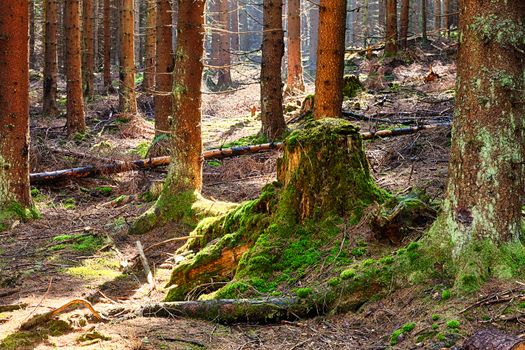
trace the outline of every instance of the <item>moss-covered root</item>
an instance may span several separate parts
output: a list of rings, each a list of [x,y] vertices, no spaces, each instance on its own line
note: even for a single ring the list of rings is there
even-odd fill
[[[15,202],[11,202],[11,203],[5,206],[4,208],[0,207],[0,232],[1,232],[9,228],[12,223],[17,220],[25,222],[34,219],[40,218],[40,214],[37,208],[33,206],[29,208],[25,207],[19,203]]]
[[[178,316],[208,320],[228,324],[240,322],[265,323],[272,323],[281,320],[294,320],[300,318],[317,315],[322,310],[315,307],[313,303],[310,303],[303,299],[289,298],[269,298],[264,300],[250,299],[222,299],[203,301],[192,301],[161,303],[146,306],[138,311],[139,315],[145,317],[169,317]]]
[[[186,191],[175,194],[170,194],[164,191],[154,205],[137,219],[133,225],[129,228],[129,234],[144,234],[158,227],[165,225],[170,222],[184,224],[192,228],[204,217],[221,215],[231,209],[235,208],[237,204],[224,202],[217,202],[205,199],[197,191]]]

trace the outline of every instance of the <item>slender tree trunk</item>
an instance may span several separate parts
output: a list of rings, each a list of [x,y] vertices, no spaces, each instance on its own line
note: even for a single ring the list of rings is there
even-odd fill
[[[385,29],[386,27],[386,0],[378,0],[378,25],[380,29],[381,27],[381,33],[384,27]]]
[[[29,56],[30,68],[33,69],[38,69],[38,61],[36,53],[36,33],[35,29],[36,25],[35,6],[35,0],[30,0],[29,3],[30,26],[29,29],[29,48],[30,52]]]
[[[173,0],[172,3],[172,51],[176,53],[178,35],[177,31],[179,14],[179,5],[178,0]]]
[[[317,66],[317,55],[318,43],[319,21],[319,8],[317,5],[313,5],[310,9],[310,19],[311,23],[310,28],[310,36],[309,59],[309,63],[310,63],[309,67],[311,71],[315,71]]]
[[[59,74],[63,77],[65,77],[65,69],[66,49],[65,26],[64,20],[65,16],[65,0],[58,0],[58,36],[57,40],[58,60],[58,68]]]
[[[172,106],[172,83],[174,59],[172,48],[172,30],[171,26],[172,22],[170,0],[157,0],[157,18],[156,22],[157,26],[156,37],[157,35],[156,50],[156,91],[154,96],[155,116],[155,129],[157,135],[164,134],[168,134],[170,129],[169,117],[171,116]]]
[[[231,66],[230,45],[230,36],[227,32],[229,27],[229,21],[228,0],[218,0],[211,3],[212,21],[212,25],[214,28],[212,30],[212,64],[217,67],[218,75],[217,87],[221,90],[232,85],[230,66]]]
[[[172,127],[172,160],[168,177],[164,193],[175,194],[185,191],[195,191],[200,192],[202,188],[202,161],[201,114],[201,89],[203,66],[202,59],[204,51],[204,16],[205,0],[179,0],[179,17],[177,29],[178,35],[176,58],[174,72],[173,97],[173,115],[175,116]]]
[[[58,113],[57,102],[57,77],[58,73],[57,60],[57,31],[58,9],[58,0],[45,0],[44,8],[45,14],[45,28],[44,59],[44,70],[43,93],[43,114],[47,116],[56,116]]]
[[[363,47],[368,47],[369,31],[369,0],[364,0],[363,3],[363,7],[362,12],[363,10],[363,16],[362,20],[363,20],[362,26],[363,36]]]
[[[303,73],[301,43],[301,0],[288,0],[288,26],[287,30],[288,38],[288,67],[287,90],[292,92],[296,90],[301,91],[305,91]]]
[[[344,69],[344,59],[345,47],[344,45],[346,21],[346,0],[321,0],[319,8],[320,12],[319,39],[317,73],[315,84],[315,106],[314,115],[315,119],[320,119],[330,117],[335,118],[342,117],[342,107],[343,97],[342,88]]]
[[[525,2],[464,0],[460,7],[460,25],[461,39],[458,56],[457,100],[453,130],[448,186],[442,212],[431,232],[437,234],[440,242],[450,242],[453,248],[453,256],[457,261],[458,276],[457,284],[478,284],[491,275],[486,259],[477,249],[492,244],[497,246],[506,242],[519,242],[522,231],[522,207],[524,196],[525,124],[525,105],[523,101],[525,62],[524,43],[505,33],[522,32],[525,15]],[[501,266],[491,266],[501,271]],[[479,254],[482,258],[473,262]]]
[[[64,18],[66,46],[66,58],[65,62],[66,68],[67,92],[67,131],[69,135],[79,132],[84,132],[86,127],[85,123],[84,104],[82,90],[82,75],[81,64],[82,58],[81,47],[80,14],[80,0],[65,0],[65,18]]]
[[[283,113],[283,97],[281,73],[282,59],[284,55],[284,38],[282,18],[282,0],[263,0],[263,21],[264,25],[262,51],[261,82],[261,108],[262,132],[268,139],[273,140],[278,139],[283,135],[286,130],[286,125]]]
[[[119,56],[120,62],[120,80],[119,103],[120,111],[125,114],[133,115],[137,115],[137,106],[135,88],[135,61],[134,57],[135,53],[134,36],[134,0],[120,0],[120,52]]]
[[[443,25],[445,29],[447,37],[450,37],[450,20],[449,16],[450,10],[450,4],[449,0],[443,0],[443,15],[444,23]]]
[[[250,38],[248,22],[247,6],[245,3],[240,10],[239,13],[239,21],[241,34],[239,34],[240,46],[240,50],[243,51],[247,51],[250,49],[249,44],[250,46],[249,38]]]
[[[83,35],[83,67],[82,65],[84,94],[85,98],[89,100],[93,99],[94,95],[94,82],[95,54],[94,50],[95,40],[95,29],[94,25],[95,21],[95,11],[94,0],[83,0],[83,19],[82,23],[83,29],[82,33]]]
[[[156,0],[147,0],[146,3],[146,46],[145,44],[146,53],[144,73],[143,88],[145,91],[151,93],[155,84],[155,73],[156,39]]]
[[[27,0],[19,0],[15,1],[0,1],[0,53],[0,181],[0,210],[4,209],[14,202],[16,202],[25,207],[31,206],[31,201],[29,181],[29,71],[28,62],[29,58],[28,47],[29,5]]]
[[[410,0],[401,0],[401,4],[400,27],[400,37],[401,47],[404,49],[408,48],[407,47],[407,40],[408,36],[409,20]]]
[[[111,71],[111,0],[104,0],[104,18],[103,22],[104,26],[104,58],[103,62],[104,68],[103,72],[104,88],[105,92],[108,93],[115,91],[112,86]]]
[[[422,32],[422,37],[424,41],[428,40],[427,27],[427,0],[421,0],[421,18],[422,26],[421,24]]]
[[[231,24],[230,29],[231,27],[230,45],[232,52],[239,52],[240,48],[239,33],[239,7],[238,0],[231,0],[230,2]]]
[[[441,0],[434,0],[434,28],[438,35],[442,34],[441,33],[442,25],[441,6]]]
[[[397,53],[397,42],[398,38],[397,27],[397,0],[386,0],[386,34],[385,43],[386,41],[385,50],[385,56],[395,56]]]

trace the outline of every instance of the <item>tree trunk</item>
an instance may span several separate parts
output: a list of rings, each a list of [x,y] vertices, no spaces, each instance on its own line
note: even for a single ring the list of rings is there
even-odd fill
[[[434,0],[434,29],[437,33],[439,37],[442,28],[441,5],[441,0]]]
[[[386,0],[386,27],[385,50],[385,56],[395,56],[397,53],[397,42],[398,38],[397,27],[397,0]]]
[[[240,50],[243,51],[248,51],[250,48],[250,42],[249,37],[250,39],[249,28],[248,23],[247,4],[243,4],[242,7],[239,12],[239,21],[240,29],[241,33],[239,34],[240,46]]]
[[[319,21],[319,8],[317,5],[313,5],[310,9],[309,13],[310,17],[310,36],[309,59],[309,68],[311,71],[315,71],[317,66],[317,55],[318,43]]]
[[[381,33],[383,32],[383,28],[386,28],[386,0],[378,0],[378,25],[380,29],[381,27]]]
[[[43,114],[46,116],[55,116],[58,114],[57,99],[57,77],[58,73],[57,60],[57,32],[58,10],[58,0],[45,0],[44,8],[45,14],[45,28],[44,59],[44,70],[43,93]]]
[[[83,35],[83,65],[82,67],[83,77],[84,95],[87,100],[92,100],[94,96],[94,81],[95,51],[94,53],[95,35],[94,27],[95,19],[95,12],[94,0],[83,0],[83,19],[82,23],[83,29],[82,33]]]
[[[112,82],[111,75],[111,0],[104,0],[104,18],[103,22],[104,26],[104,58],[103,62],[104,68],[103,72],[104,88],[105,92],[108,93],[113,92]]]
[[[363,42],[363,46],[364,48],[368,47],[369,28],[369,0],[364,0],[363,3],[363,9],[362,7],[363,14],[362,22]]]
[[[157,26],[156,59],[156,91],[154,96],[155,116],[155,127],[156,135],[164,134],[168,134],[170,129],[169,119],[172,109],[172,94],[171,96],[174,59],[172,49],[172,30],[171,26],[172,22],[170,0],[157,0],[157,18],[156,22]]]
[[[24,207],[29,207],[31,203],[29,180],[29,88],[28,45],[29,7],[28,0],[18,0],[16,1],[0,1],[0,53],[0,181],[0,211],[5,209],[15,201]]]
[[[146,41],[145,48],[146,52],[144,72],[143,89],[148,93],[152,93],[153,89],[155,85],[155,70],[156,62],[155,64],[156,48],[156,0],[146,0]]]
[[[286,130],[286,125],[283,113],[283,95],[281,73],[282,60],[284,53],[284,37],[282,19],[282,0],[263,0],[263,24],[264,22],[262,53],[261,80],[261,108],[262,132],[268,139],[273,140],[279,139]]]
[[[66,46],[66,59],[65,63],[66,69],[67,91],[67,131],[69,135],[79,132],[84,132],[86,127],[85,123],[84,104],[82,90],[82,73],[81,66],[82,56],[81,52],[80,11],[80,0],[65,0],[65,14],[64,19]]]
[[[457,101],[454,122],[448,185],[442,212],[432,231],[439,235],[439,241],[450,241],[459,272],[456,283],[476,286],[491,275],[491,267],[482,259],[473,264],[471,259],[479,254],[476,250],[482,244],[499,246],[507,242],[518,242],[522,234],[521,225],[524,181],[525,137],[523,133],[525,109],[523,102],[525,59],[523,42],[504,33],[522,33],[525,8],[525,2],[481,2],[474,0],[465,0],[460,7],[460,24],[461,40],[458,57]]]
[[[422,33],[422,37],[425,42],[428,38],[427,31],[427,0],[421,0],[421,19],[422,25],[421,23]]]
[[[30,68],[33,69],[38,69],[38,61],[36,53],[36,33],[35,29],[36,25],[35,6],[35,0],[29,0],[29,14],[30,18],[29,35],[29,48],[30,52],[29,56]]]
[[[210,9],[212,16],[212,44],[211,61],[218,73],[217,88],[222,91],[232,85],[230,69],[231,64],[230,49],[230,37],[228,33],[229,21],[228,0],[217,0],[211,3]]]
[[[343,94],[342,90],[344,70],[344,66],[346,15],[346,0],[338,0],[332,1],[326,0],[322,0],[319,7],[320,15],[318,55],[317,74],[315,84],[315,104],[314,115],[315,119],[320,119],[329,117],[336,118],[342,117],[342,110]]]
[[[409,16],[410,4],[410,0],[402,0],[401,3],[400,27],[400,38],[401,46],[403,49],[407,49],[407,43],[409,24]]]
[[[303,92],[305,91],[303,76],[302,57],[301,44],[301,0],[288,0],[288,26],[287,30],[288,38],[288,67],[287,90],[288,91],[292,92],[297,90]]]
[[[135,88],[135,62],[134,57],[135,53],[134,48],[134,0],[120,0],[120,52],[119,56],[120,64],[120,78],[119,107],[121,112],[128,115],[137,115],[137,106]]]
[[[443,0],[443,16],[444,22],[443,20],[443,25],[445,29],[447,37],[450,37],[450,19],[449,21],[450,5],[449,0]]]
[[[231,27],[230,44],[231,50],[236,53],[240,51],[239,30],[239,7],[238,0],[231,0],[230,5],[231,20],[231,24],[230,29]]]

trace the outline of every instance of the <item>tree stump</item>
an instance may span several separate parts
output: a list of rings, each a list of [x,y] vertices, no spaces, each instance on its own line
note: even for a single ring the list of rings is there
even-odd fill
[[[499,330],[495,329],[486,329],[475,332],[464,344],[462,349],[466,350],[525,350],[525,340],[506,334]]]

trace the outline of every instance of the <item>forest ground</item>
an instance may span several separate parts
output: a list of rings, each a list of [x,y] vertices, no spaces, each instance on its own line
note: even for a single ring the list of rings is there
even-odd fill
[[[136,256],[135,240],[139,240],[147,248],[158,242],[189,234],[173,224],[141,236],[128,236],[128,225],[152,204],[143,197],[132,197],[129,202],[115,203],[116,197],[142,194],[165,175],[166,168],[147,171],[138,171],[92,179],[76,180],[35,188],[32,193],[43,218],[27,223],[16,223],[10,230],[0,233],[0,305],[23,303],[29,305],[22,310],[0,313],[0,339],[12,334],[20,324],[33,315],[46,312],[77,298],[86,298],[101,312],[117,306],[131,307],[163,299],[163,288],[174,260],[173,253],[183,242],[169,242],[146,253],[155,272],[156,290],[150,290]],[[416,322],[416,329],[400,337],[397,348],[422,348],[439,349],[458,344],[475,330],[492,324],[516,332],[521,326],[520,316],[502,322],[502,317],[519,308],[525,292],[520,284],[489,283],[476,295],[447,297],[447,285],[418,286],[394,291],[383,299],[369,301],[358,312],[271,325],[242,324],[229,326],[191,319],[134,318],[98,324],[83,322],[88,311],[76,310],[60,316],[75,326],[72,331],[28,344],[25,348],[106,349],[381,349],[389,347],[392,332],[410,322]],[[455,66],[447,44],[436,41],[432,46],[414,46],[404,56],[405,62],[393,62],[385,78],[368,82],[373,89],[345,102],[345,109],[371,118],[355,121],[365,131],[402,126],[411,121],[422,123],[450,121],[453,115]],[[143,115],[132,123],[125,123],[113,112],[118,104],[117,96],[100,96],[87,104],[89,132],[69,139],[64,136],[64,117],[52,119],[41,117],[41,81],[34,76],[31,93],[32,173],[102,163],[107,159],[136,159],[144,156],[154,134],[151,112],[151,100],[142,94],[138,100]],[[366,142],[366,151],[375,178],[380,186],[394,193],[406,193],[412,188],[423,188],[433,197],[442,198],[446,178],[450,128],[445,127],[412,135]],[[227,93],[205,93],[203,104],[203,135],[205,148],[217,148],[256,134],[260,126],[260,119],[250,115],[250,108],[258,106],[259,84],[248,77],[257,75],[257,67],[244,66],[233,73],[235,80],[244,84]],[[203,195],[214,200],[238,202],[256,197],[265,184],[275,179],[275,164],[279,152],[271,152],[205,163]],[[506,303],[492,303],[460,313],[465,308],[473,304],[482,295],[493,295]],[[375,64],[353,56],[354,68],[364,77]],[[430,66],[440,77],[434,81],[425,83]],[[297,96],[286,101],[294,107],[305,96]],[[459,329],[450,324],[449,320],[460,320]],[[80,342],[80,336],[89,334],[93,338]],[[296,119],[297,112],[292,112],[287,118]],[[307,89],[314,90],[311,81]],[[10,348],[4,343],[0,348]]]

